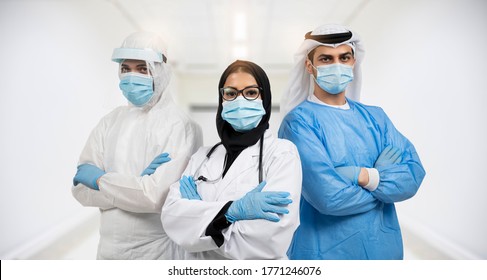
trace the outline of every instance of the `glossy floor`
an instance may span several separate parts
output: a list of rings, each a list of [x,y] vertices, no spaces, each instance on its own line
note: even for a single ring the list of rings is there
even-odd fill
[[[51,259],[85,260],[96,259],[96,254],[98,242],[98,227],[99,220],[98,216],[94,216],[93,219],[88,220],[77,230],[75,234],[68,234],[69,237],[63,238],[45,250],[33,256],[32,259]],[[404,251],[404,260],[438,259],[447,259],[449,258],[437,252],[422,242],[407,230],[403,228],[403,236],[405,248]]]

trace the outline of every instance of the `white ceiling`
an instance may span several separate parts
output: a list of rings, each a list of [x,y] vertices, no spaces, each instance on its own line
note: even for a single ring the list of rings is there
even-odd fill
[[[169,45],[168,56],[176,70],[187,72],[210,72],[219,70],[237,58],[252,60],[272,71],[289,68],[293,60],[293,54],[303,39],[305,33],[322,24],[335,22],[349,24],[361,9],[370,1],[368,0],[299,0],[179,0],[175,1],[147,0],[108,0],[136,30],[148,30],[160,33],[165,39]],[[237,48],[243,49],[243,54],[235,54]],[[239,30],[237,25],[242,26]]]

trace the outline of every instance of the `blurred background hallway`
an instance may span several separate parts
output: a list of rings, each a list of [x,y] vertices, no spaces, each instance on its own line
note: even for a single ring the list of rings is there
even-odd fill
[[[98,210],[81,207],[71,195],[71,186],[80,153],[90,132],[103,115],[126,102],[118,87],[117,64],[110,60],[113,48],[118,47],[127,35],[139,29],[159,32],[169,45],[168,57],[174,73],[172,84],[177,102],[203,126],[205,146],[217,143],[214,124],[219,76],[226,66],[238,58],[255,61],[265,69],[272,85],[274,109],[271,128],[275,134],[280,121],[279,102],[293,62],[293,55],[304,38],[305,33],[324,23],[341,23],[349,26],[363,38],[366,52],[363,68],[362,103],[381,106],[400,131],[413,142],[428,173],[416,197],[396,204],[404,238],[406,259],[487,259],[487,188],[484,176],[487,154],[487,98],[485,91],[487,33],[481,30],[487,25],[487,2],[480,0],[409,0],[302,0],[191,0],[169,1],[143,0],[69,0],[0,0],[0,59],[5,67],[0,67],[0,132],[0,186],[2,193],[0,200],[0,259],[95,259],[98,239]]]

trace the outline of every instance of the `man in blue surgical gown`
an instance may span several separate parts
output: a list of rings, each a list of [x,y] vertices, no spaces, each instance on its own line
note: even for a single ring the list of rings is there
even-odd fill
[[[284,118],[279,131],[279,137],[288,139],[295,143],[300,153],[303,171],[303,184],[300,214],[301,223],[296,231],[288,253],[290,259],[403,259],[402,238],[394,203],[408,199],[415,195],[425,175],[422,165],[413,144],[397,130],[381,108],[359,104],[361,75],[360,66],[364,51],[358,35],[341,25],[323,25],[305,35],[305,39],[298,52],[289,85],[284,94],[281,104],[281,111]]]

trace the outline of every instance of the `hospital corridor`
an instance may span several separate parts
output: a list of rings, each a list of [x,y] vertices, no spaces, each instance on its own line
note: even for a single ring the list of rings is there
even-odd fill
[[[487,151],[486,69],[487,57],[487,1],[479,0],[305,0],[301,1],[285,0],[69,0],[0,0],[0,62],[0,132],[0,186],[2,193],[0,200],[0,260],[96,260],[100,236],[100,224],[114,222],[101,230],[103,234],[120,231],[118,216],[102,216],[102,211],[120,204],[148,220],[156,220],[159,227],[174,224],[174,220],[159,218],[163,202],[134,195],[140,200],[152,203],[145,212],[127,198],[134,193],[132,181],[152,196],[163,196],[146,189],[156,181],[156,167],[147,166],[139,179],[119,177],[97,167],[84,172],[97,175],[87,193],[72,193],[72,188],[81,183],[78,164],[82,162],[115,162],[112,168],[125,170],[151,162],[154,151],[140,144],[166,145],[178,151],[165,156],[155,166],[180,164],[163,175],[176,182],[186,167],[178,157],[188,160],[201,145],[211,147],[223,140],[226,150],[237,136],[225,142],[229,126],[235,135],[259,128],[258,123],[270,115],[265,137],[282,138],[286,102],[313,102],[312,96],[293,101],[295,91],[291,82],[302,78],[304,88],[315,87],[332,96],[320,83],[319,73],[332,70],[312,64],[314,51],[304,50],[307,40],[338,40],[315,43],[321,47],[349,48],[348,56],[363,55],[360,66],[339,68],[355,72],[347,82],[360,89],[349,106],[364,106],[395,126],[382,129],[373,117],[364,117],[368,125],[362,130],[394,135],[394,144],[409,140],[415,147],[404,155],[420,167],[397,171],[402,175],[412,173],[408,183],[420,185],[418,191],[396,199],[393,207],[377,206],[381,214],[361,221],[356,226],[378,223],[382,228],[375,233],[386,236],[393,230],[386,223],[397,216],[404,249],[404,260],[487,260],[487,184],[485,178]],[[253,76],[254,85],[240,88],[228,86],[234,72],[220,82],[223,72],[237,60],[250,61],[260,66],[267,75],[272,91],[272,103],[263,97],[262,74],[235,73]],[[111,113],[118,106],[157,106],[156,102],[166,102],[166,91],[171,93],[174,104],[160,110],[170,118],[186,115],[198,125],[193,127],[184,117],[177,130],[166,128],[170,120],[150,116],[142,123],[143,114],[124,109]],[[120,200],[91,201],[87,195],[108,184],[107,176],[120,183],[126,193]],[[237,100],[259,112],[251,124],[232,123],[228,102]],[[130,34],[140,31],[154,32],[164,39],[166,49],[160,53],[147,47],[132,47],[143,39],[126,39]],[[341,177],[354,176],[359,186],[362,171],[367,169],[367,187],[377,178],[371,192],[378,188],[382,165],[373,165]],[[260,141],[260,163],[252,180],[261,185],[264,129],[247,148]],[[314,28],[328,24],[350,27],[350,35],[343,39],[345,33],[326,29],[322,34]],[[225,153],[223,164],[226,169],[216,172],[221,178],[232,175]],[[147,95],[133,97],[130,86],[133,80]],[[192,144],[184,137],[198,132],[199,125],[202,137]],[[234,220],[228,218],[232,205],[224,205],[227,228]],[[144,61],[135,74],[128,61]],[[300,161],[305,162],[301,149],[275,142],[300,154]],[[84,200],[85,205],[108,202],[111,206],[85,207],[79,202]],[[138,220],[136,225],[148,226],[145,233],[154,235],[153,228]],[[295,138],[305,143],[310,136],[297,133]],[[130,157],[139,152],[149,156],[133,161]],[[348,129],[331,136],[348,138]],[[112,137],[94,144],[103,132]],[[331,157],[340,158],[340,149],[330,150]],[[405,191],[400,183],[391,182],[396,191]],[[311,181],[307,168],[302,174],[304,182]],[[106,159],[99,159],[100,152],[113,153]],[[329,121],[338,127],[344,117]],[[230,161],[238,164],[240,149]],[[213,183],[211,179],[200,177],[202,183]],[[198,193],[190,199],[205,200]],[[363,213],[358,211],[346,217],[355,217]],[[338,229],[329,236],[342,235]],[[160,130],[148,131],[152,124]],[[389,243],[382,250],[392,250]],[[216,241],[219,235],[208,235]],[[298,194],[310,195],[300,189]],[[301,218],[302,225],[310,220]]]

